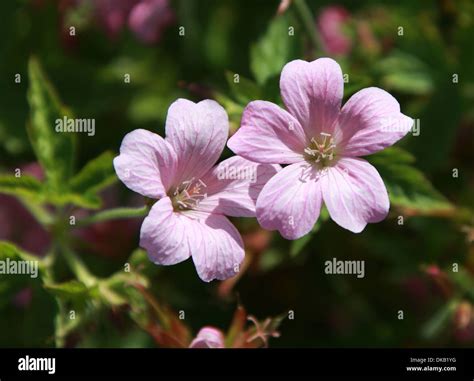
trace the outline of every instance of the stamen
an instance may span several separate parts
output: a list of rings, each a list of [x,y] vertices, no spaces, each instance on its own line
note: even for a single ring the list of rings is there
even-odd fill
[[[307,156],[307,160],[315,163],[319,163],[323,167],[328,166],[330,161],[334,160],[334,151],[336,148],[332,135],[328,133],[323,132],[319,134],[322,136],[318,139],[312,136],[310,146],[305,148],[304,151]]]
[[[196,180],[196,182],[194,178],[184,181],[177,187],[176,187],[172,193],[172,201],[175,211],[181,211],[195,209],[202,200],[207,197],[207,193],[204,192],[205,188],[207,188],[206,184],[200,179]]]

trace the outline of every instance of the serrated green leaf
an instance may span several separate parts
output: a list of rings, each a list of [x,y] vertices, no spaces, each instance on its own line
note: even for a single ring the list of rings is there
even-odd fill
[[[382,177],[388,191],[391,203],[395,205],[425,212],[432,210],[450,209],[453,207],[446,198],[438,191],[433,186],[423,173],[414,167],[415,158],[408,152],[396,147],[390,147],[376,154],[367,157],[367,160],[376,167]]]
[[[257,99],[261,99],[261,92],[259,87],[256,83],[251,80],[233,72],[227,70],[226,74],[226,78],[227,82],[232,94],[237,101],[242,104],[246,105],[250,102]]]
[[[66,282],[62,283],[48,283],[43,286],[54,295],[60,297],[71,300],[76,299],[83,299],[90,296],[90,290],[85,284],[81,282],[76,280]]]
[[[96,193],[116,181],[117,179],[113,165],[114,154],[108,150],[96,158],[88,162],[77,175],[72,178],[70,184],[70,188],[73,193],[82,194],[87,194],[92,195]]]
[[[44,265],[41,259],[21,249],[11,242],[5,241],[0,241],[0,261],[26,261],[30,262],[35,261],[38,265],[38,272],[37,277],[33,278],[27,274],[21,276],[0,274],[0,309],[7,305],[16,292],[27,286],[31,286],[37,284],[44,269]]]
[[[38,159],[45,171],[47,186],[57,193],[64,190],[72,173],[73,167],[75,140],[75,135],[71,133],[56,132],[55,127],[57,119],[61,119],[66,116],[70,118],[71,114],[61,103],[54,89],[44,73],[39,63],[35,58],[31,58],[28,66],[29,78],[28,101],[30,108],[30,121],[27,127],[31,143]]]
[[[18,247],[14,244],[10,242],[6,241],[0,241],[0,259],[4,260],[5,259],[9,258],[13,260],[34,261],[39,261],[39,268],[43,267],[39,258],[29,253]]]
[[[271,77],[280,73],[283,67],[289,60],[291,53],[291,40],[292,36],[289,35],[288,30],[290,24],[287,14],[274,18],[271,22],[266,32],[263,36],[256,44],[252,45],[250,53],[250,67],[255,78],[259,84],[263,84]]]
[[[4,193],[18,197],[26,197],[35,199],[40,200],[43,198],[43,185],[40,181],[33,177],[28,175],[23,175],[20,177],[9,175],[0,175],[0,193]]]
[[[90,209],[98,209],[101,205],[101,199],[97,196],[93,194],[79,194],[66,191],[63,193],[50,193],[45,196],[45,199],[47,202],[57,206],[63,206],[67,204],[72,204],[79,207]]]
[[[73,191],[66,190],[62,192],[56,192],[51,189],[46,188],[44,184],[39,181],[35,178],[24,174],[20,177],[0,175],[0,193],[8,194],[17,197],[25,198],[28,202],[39,203],[46,203],[58,206],[63,206],[67,204],[72,204],[84,208],[95,209],[101,207],[101,201],[99,197],[92,193],[113,182],[115,180],[108,177],[101,182],[92,187],[89,192],[81,192],[80,187]]]

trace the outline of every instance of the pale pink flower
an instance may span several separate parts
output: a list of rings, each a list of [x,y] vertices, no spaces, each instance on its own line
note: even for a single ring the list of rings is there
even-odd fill
[[[224,348],[224,336],[222,332],[218,329],[213,327],[203,327],[199,332],[193,340],[189,346],[189,348]]]
[[[229,131],[228,117],[224,109],[213,100],[205,100],[196,104],[180,98],[169,107],[166,123],[166,139],[148,131],[140,129],[127,134],[122,143],[119,156],[114,159],[114,165],[118,176],[127,187],[147,197],[157,200],[142,224],[140,236],[140,245],[147,250],[151,260],[157,264],[172,265],[183,261],[191,256],[201,279],[208,281],[215,279],[226,279],[236,274],[244,257],[244,250],[241,235],[226,216],[255,217],[255,205],[257,197],[263,186],[278,170],[278,166],[260,165],[238,157],[232,157],[214,166],[225,146]]]
[[[390,94],[379,88],[366,88],[353,95],[341,109],[343,94],[343,78],[340,66],[332,59],[322,58],[311,62],[296,60],[289,63],[283,68],[280,81],[281,94],[288,112],[273,103],[262,101],[251,102],[244,111],[240,128],[228,143],[229,148],[246,159],[269,164],[288,164],[265,185],[257,201],[257,217],[261,225],[268,230],[278,230],[286,239],[296,239],[308,233],[317,221],[323,201],[332,219],[341,226],[353,232],[361,232],[367,224],[382,221],[389,211],[389,201],[386,188],[376,169],[358,156],[368,155],[390,146],[403,137],[411,128],[413,120],[401,113],[399,103]]]
[[[340,6],[329,6],[322,9],[317,20],[317,26],[325,51],[330,54],[343,55],[350,52],[352,45],[352,41],[343,29],[348,23],[350,19],[350,14],[346,9]]]

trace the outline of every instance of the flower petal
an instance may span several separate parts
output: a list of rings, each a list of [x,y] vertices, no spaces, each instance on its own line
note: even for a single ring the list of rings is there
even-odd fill
[[[306,137],[303,129],[298,121],[286,111],[271,102],[261,101],[253,101],[247,105],[243,113],[240,129],[229,139],[227,146],[235,153],[247,159],[261,163],[278,163],[287,164],[301,161],[303,157],[302,154],[306,145]]]
[[[201,234],[200,227],[195,225],[199,223],[183,214],[174,213],[170,197],[165,197],[155,203],[151,209],[148,215],[143,222],[140,233],[140,246],[146,250],[151,261],[157,264],[164,265],[172,265],[186,260],[201,244]]]
[[[410,130],[413,124],[413,120],[400,112],[400,106],[396,99],[387,92],[378,88],[373,87],[360,90],[351,97],[343,107],[338,121],[339,129],[335,139],[342,148],[344,156],[362,156],[371,154],[392,145],[406,135]]]
[[[204,220],[196,221],[196,227],[200,229],[200,234],[202,238],[202,242],[198,249],[193,251],[192,256],[198,274],[202,280],[208,282],[214,279],[225,280],[237,274],[244,257],[244,251],[242,239],[238,231],[225,216],[211,214]]]
[[[257,198],[263,187],[268,181],[272,177],[281,169],[279,165],[271,165],[254,163],[238,156],[234,156],[221,162],[203,177],[202,180],[206,185],[206,189],[207,197],[202,200],[198,205],[197,210],[237,217],[255,217],[255,207]]]
[[[389,209],[389,200],[386,188],[379,174],[375,168],[364,159],[356,158],[343,158],[338,161],[336,165],[327,169],[326,175],[321,177],[321,184],[324,201],[331,217],[334,221],[342,227],[356,233],[361,232],[368,223],[372,223],[379,222],[387,216]]]
[[[212,327],[203,327],[199,332],[194,340],[190,344],[189,348],[224,348],[224,338],[223,334],[219,329]]]
[[[196,103],[183,99],[178,99],[169,107],[166,123],[166,140],[173,146],[178,158],[178,168],[179,178],[176,179],[177,183],[193,178],[198,179],[208,171],[215,163],[221,154],[225,146],[225,143],[228,137],[229,127],[228,117],[225,110],[216,102],[212,100],[206,100]]]
[[[114,159],[114,165],[117,175],[124,184],[132,190],[145,196],[152,198],[159,198],[165,196],[167,191],[173,180],[176,169],[177,158],[173,148],[160,136],[147,130],[137,129],[127,134],[123,140],[120,149],[120,155]]]
[[[329,58],[321,58],[311,62],[299,60],[292,61],[285,65],[281,73],[280,84],[281,94],[286,107],[291,114],[297,118],[305,130],[308,137],[318,136],[321,132],[332,133],[333,125],[336,120],[340,109],[343,96],[343,78],[341,68],[337,62]]]
[[[262,227],[269,230],[279,230],[282,236],[288,239],[296,239],[301,237],[308,233],[313,227],[319,215],[322,202],[321,190],[318,177],[318,173],[309,163],[304,162],[292,164],[282,169],[279,173],[272,177],[264,187],[257,200],[257,218]]]

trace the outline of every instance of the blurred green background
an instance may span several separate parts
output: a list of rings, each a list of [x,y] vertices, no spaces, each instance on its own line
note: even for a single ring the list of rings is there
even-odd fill
[[[31,112],[27,99],[29,58],[35,56],[64,104],[80,118],[96,118],[96,135],[77,134],[76,169],[107,150],[116,153],[125,134],[140,127],[162,134],[168,107],[178,96],[194,100],[214,98],[228,110],[233,132],[238,128],[242,110],[248,102],[258,98],[280,103],[278,81],[282,65],[295,58],[310,60],[326,55],[335,58],[348,76],[343,101],[362,88],[376,85],[390,92],[400,103],[402,112],[419,121],[420,136],[407,135],[395,148],[368,159],[378,168],[391,194],[391,213],[384,222],[369,225],[361,234],[353,234],[324,217],[311,234],[293,243],[259,228],[254,219],[234,219],[247,244],[247,267],[238,281],[206,284],[198,279],[191,261],[167,268],[155,267],[135,251],[139,271],[148,274],[152,298],[174,311],[185,311],[184,323],[194,333],[207,324],[227,330],[238,303],[261,320],[268,316],[286,316],[279,328],[282,337],[270,341],[271,346],[297,347],[406,346],[472,346],[474,339],[474,164],[474,3],[468,0],[450,1],[295,1],[215,0],[169,0],[139,25],[127,21],[133,1],[27,0],[2,2],[0,6],[0,150],[0,171],[6,175],[37,161],[25,129]],[[40,281],[0,277],[0,346],[55,346],[56,315],[64,313]],[[66,346],[153,346],[164,345],[140,325],[131,306],[83,306],[91,301],[72,301],[89,314],[64,336]],[[107,277],[121,269],[137,246],[140,219],[111,222],[77,234],[73,248],[96,276]],[[44,254],[54,246],[54,232],[38,228],[12,196],[0,196],[0,239],[11,241],[33,254]],[[324,274],[324,262],[333,258],[365,260],[365,278]],[[117,181],[101,193],[104,207],[143,205],[143,201]],[[59,281],[67,281],[71,274],[59,263]],[[153,37],[143,37],[151,27]],[[130,84],[123,81],[126,74],[130,74]]]

